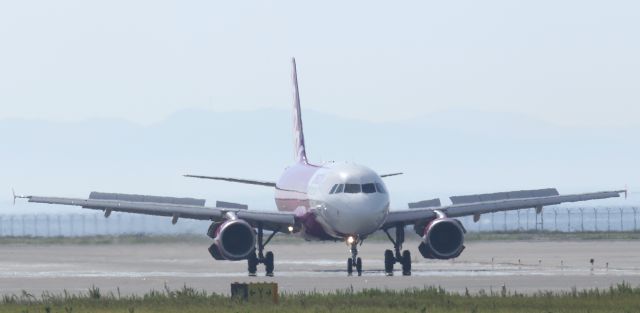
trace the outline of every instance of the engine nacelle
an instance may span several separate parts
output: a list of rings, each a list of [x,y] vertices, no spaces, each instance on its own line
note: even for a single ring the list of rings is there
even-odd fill
[[[458,257],[464,249],[464,235],[466,231],[461,222],[458,220],[445,217],[435,219],[425,226],[423,233],[421,244],[419,246],[419,250],[424,258],[433,259],[449,259]]]
[[[254,251],[256,243],[256,235],[253,227],[243,220],[237,219],[217,223],[213,223],[209,228],[208,235],[215,240],[209,248],[209,252],[215,260],[242,260],[247,258]]]

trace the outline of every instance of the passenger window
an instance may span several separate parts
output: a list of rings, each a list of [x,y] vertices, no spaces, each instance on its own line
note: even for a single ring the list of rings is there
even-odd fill
[[[344,192],[347,193],[360,193],[361,191],[361,185],[359,184],[345,184]]]
[[[344,188],[344,184],[339,184],[335,191],[335,193],[342,193]]]
[[[386,191],[382,185],[383,184],[377,183],[375,185],[377,189],[378,192],[381,193],[386,193]]]
[[[336,183],[331,189],[329,193],[329,194],[333,194],[337,188],[338,186]]]
[[[374,184],[373,183],[369,183],[367,184],[363,184],[362,187],[362,191],[367,194],[374,193],[376,192],[376,188]]]

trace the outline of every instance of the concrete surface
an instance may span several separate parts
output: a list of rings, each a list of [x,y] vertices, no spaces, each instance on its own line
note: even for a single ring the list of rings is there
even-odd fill
[[[231,262],[215,261],[209,256],[206,245],[184,244],[62,245],[41,246],[35,245],[8,245],[0,247],[0,294],[20,294],[25,290],[37,296],[46,291],[58,293],[64,290],[75,293],[84,292],[93,284],[106,292],[119,290],[124,294],[141,294],[152,289],[161,290],[166,284],[171,288],[179,288],[185,285],[219,293],[228,293],[231,282],[251,282],[274,281],[279,283],[280,290],[287,292],[310,291],[329,291],[348,288],[378,288],[401,289],[428,286],[442,286],[448,290],[463,292],[467,288],[473,293],[481,289],[498,291],[503,284],[510,290],[527,293],[543,290],[569,290],[573,287],[579,288],[606,287],[624,280],[635,286],[640,285],[640,242],[630,241],[518,242],[494,242],[469,242],[462,256],[454,261],[436,261],[422,259],[419,255],[416,242],[407,242],[404,247],[411,250],[413,262],[413,277],[402,277],[396,264],[396,276],[386,277],[383,271],[383,252],[392,245],[380,242],[365,243],[360,249],[365,271],[362,277],[346,277],[346,264],[350,249],[343,243],[314,243],[274,244],[267,247],[275,253],[276,267],[275,278],[265,277],[263,265],[259,267],[259,277],[246,277],[246,262]],[[593,269],[589,261],[592,257],[596,261]]]

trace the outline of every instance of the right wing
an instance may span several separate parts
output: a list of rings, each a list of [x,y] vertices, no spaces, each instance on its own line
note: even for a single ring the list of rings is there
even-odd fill
[[[218,180],[232,182],[248,184],[265,186],[270,187],[276,187],[276,182],[257,180],[243,179],[239,178],[225,177],[210,176],[194,175],[188,174],[186,175],[182,175],[185,177],[205,179]]]
[[[385,229],[394,226],[399,223],[412,224],[427,221],[436,218],[439,212],[443,213],[448,217],[474,216],[477,221],[481,214],[496,212],[531,208],[535,208],[541,210],[543,206],[555,205],[568,202],[575,202],[618,197],[626,190],[595,192],[591,193],[577,194],[561,195],[554,189],[541,189],[478,195],[451,197],[453,204],[448,206],[441,206],[433,200],[427,202],[437,204],[432,207],[427,207],[404,210],[390,211],[388,216],[382,228]]]
[[[161,216],[173,217],[174,223],[180,218],[217,221],[224,220],[226,212],[234,212],[237,217],[246,221],[254,227],[260,224],[267,230],[283,230],[290,226],[294,226],[296,222],[294,214],[289,212],[275,212],[209,207],[205,206],[205,199],[163,197],[136,195],[92,192],[88,199],[76,198],[48,197],[38,196],[14,196],[18,198],[26,198],[28,202],[78,206],[87,209],[103,210],[107,218],[112,211]]]

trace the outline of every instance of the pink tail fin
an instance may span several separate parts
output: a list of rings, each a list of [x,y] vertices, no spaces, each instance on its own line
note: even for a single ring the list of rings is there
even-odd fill
[[[297,74],[296,63],[295,58],[292,58],[292,71],[293,95],[294,99],[293,106],[293,115],[294,137],[294,156],[296,161],[302,163],[308,163],[306,154],[304,136],[301,114],[299,91],[298,87]]]

